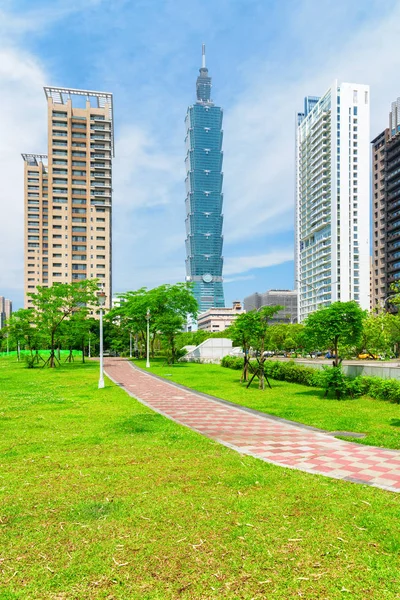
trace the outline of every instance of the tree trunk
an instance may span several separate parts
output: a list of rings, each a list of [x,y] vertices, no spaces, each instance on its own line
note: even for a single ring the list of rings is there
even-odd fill
[[[338,336],[336,336],[334,340],[334,356],[335,354],[334,362],[334,366],[336,366],[336,368],[339,364],[338,349]]]
[[[50,368],[54,368],[55,367],[55,363],[54,359],[55,355],[55,348],[54,335],[54,331],[52,331],[51,336],[51,353],[49,362],[49,366]]]
[[[243,372],[242,370],[241,382],[247,382],[248,380],[248,366],[249,360],[248,355],[248,351],[246,348],[244,355]]]
[[[83,339],[82,342],[82,363],[85,363],[85,343]]]
[[[171,352],[172,364],[176,363],[175,362],[175,354],[176,354],[174,341],[174,337],[172,337],[170,341],[171,348]]]

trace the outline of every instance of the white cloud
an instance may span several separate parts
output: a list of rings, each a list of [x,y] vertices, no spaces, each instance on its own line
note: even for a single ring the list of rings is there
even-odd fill
[[[243,273],[256,269],[274,266],[293,260],[293,247],[280,250],[276,250],[260,255],[247,256],[231,257],[226,259],[224,263],[224,274],[229,275]]]
[[[225,278],[224,279],[224,284],[228,284],[233,283],[240,281],[244,281],[253,280],[255,279],[255,275],[253,273],[252,275],[236,276]]]
[[[0,263],[0,291],[2,287],[21,289],[23,285],[23,163],[20,152],[31,153],[47,153],[46,106],[44,93],[42,88],[46,80],[45,72],[39,61],[29,54],[16,49],[4,48],[0,50],[0,95],[2,108],[0,112],[0,179],[2,183],[0,190]]]
[[[142,128],[132,124],[124,124],[120,129],[116,141],[116,149],[117,159],[114,163],[114,201],[116,205],[137,210],[154,207],[170,203],[173,197],[171,188],[177,183],[182,183],[181,172],[183,172],[181,156],[175,157],[159,151],[160,145],[158,140]]]
[[[267,235],[293,229],[295,113],[301,111],[304,95],[322,95],[335,79],[370,84],[372,101],[371,112],[371,134],[375,135],[387,126],[390,102],[400,95],[400,80],[393,75],[400,70],[400,53],[393,51],[393,41],[400,38],[400,1],[395,1],[383,17],[380,4],[365,25],[361,23],[358,30],[353,26],[346,39],[340,40],[344,28],[340,26],[340,19],[346,28],[346,5],[341,3],[340,10],[336,3],[322,3],[324,11],[323,20],[329,26],[331,14],[335,27],[320,27],[322,15],[315,15],[316,3],[310,1],[293,16],[294,27],[289,23],[285,30],[285,41],[293,50],[293,62],[281,65],[279,50],[263,64],[254,65],[254,77],[235,105],[225,111],[224,165],[225,219],[225,238],[232,242],[239,242],[262,235],[268,241]],[[308,27],[298,27],[299,19],[316,27],[311,35]],[[320,52],[311,51],[320,48]]]

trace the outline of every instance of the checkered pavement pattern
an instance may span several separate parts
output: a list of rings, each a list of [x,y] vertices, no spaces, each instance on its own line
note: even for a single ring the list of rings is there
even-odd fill
[[[170,382],[159,379],[135,367],[128,360],[116,358],[105,358],[105,373],[116,383],[137,399],[155,411],[241,453],[253,456],[274,464],[315,474],[319,474],[356,483],[366,484],[395,492],[400,492],[400,451],[388,450],[340,440],[328,434],[259,413],[248,412],[242,408],[225,404],[217,400],[177,386]]]

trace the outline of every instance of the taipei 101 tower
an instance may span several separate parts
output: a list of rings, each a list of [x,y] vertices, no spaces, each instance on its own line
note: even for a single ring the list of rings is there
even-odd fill
[[[205,52],[205,44],[202,48],[202,64],[196,84],[196,102],[188,108],[185,121],[186,129],[186,160],[186,236],[186,280],[194,284],[193,291],[201,313],[213,307],[225,307],[222,276],[223,264],[222,252],[223,242],[222,229],[223,223],[222,206],[223,202],[222,185],[223,180],[222,167],[223,156],[222,147],[223,134],[222,129],[223,110],[211,101],[211,82],[206,65]]]

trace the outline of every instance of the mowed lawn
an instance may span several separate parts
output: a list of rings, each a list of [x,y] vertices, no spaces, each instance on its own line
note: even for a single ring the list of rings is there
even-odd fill
[[[27,369],[12,360],[0,359],[0,600],[160,599],[179,598],[189,599],[336,598],[399,598],[400,581],[400,495],[380,490],[285,469],[239,454],[148,410],[107,379],[105,390],[97,390],[98,363],[63,365],[59,370]]]
[[[248,390],[240,381],[241,372],[211,364],[179,363],[173,366],[167,366],[162,358],[151,361],[151,369],[153,373],[180,384],[249,408],[329,431],[340,431],[362,433],[366,434],[366,438],[354,440],[361,443],[395,449],[400,449],[400,405],[364,397],[338,401],[332,398],[324,399],[322,390],[270,379],[272,389],[266,387],[265,391],[258,390],[258,380],[254,381]],[[134,361],[140,367],[145,368],[145,361]]]

